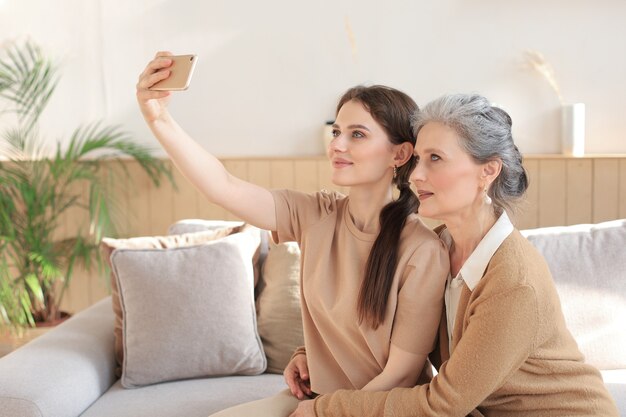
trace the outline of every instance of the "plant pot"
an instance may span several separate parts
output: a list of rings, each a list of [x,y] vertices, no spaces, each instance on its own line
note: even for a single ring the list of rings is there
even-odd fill
[[[47,322],[40,322],[36,323],[36,327],[27,327],[17,334],[12,333],[7,331],[3,333],[0,333],[0,357],[5,355],[22,346],[47,332],[59,324],[60,324],[72,316],[66,312],[61,312],[61,318]]]

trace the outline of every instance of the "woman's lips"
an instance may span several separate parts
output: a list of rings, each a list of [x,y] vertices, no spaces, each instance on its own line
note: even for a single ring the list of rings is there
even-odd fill
[[[351,165],[353,164],[349,161],[341,159],[336,159],[332,161],[332,164],[334,168],[343,168]]]
[[[431,197],[432,197],[433,193],[422,190],[418,190],[417,192],[418,196],[418,199],[421,201],[425,200]]]

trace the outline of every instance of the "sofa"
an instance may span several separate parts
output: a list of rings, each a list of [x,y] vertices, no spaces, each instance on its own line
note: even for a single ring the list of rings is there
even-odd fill
[[[238,223],[189,220],[172,225],[170,235],[187,241],[180,246],[167,248],[167,238],[152,239],[149,249],[135,247],[146,243],[111,241],[114,291],[112,296],[102,300],[51,331],[0,359],[0,417],[174,417],[204,417],[230,406],[272,395],[286,388],[280,369],[288,360],[294,346],[301,342],[298,296],[299,250],[294,243],[274,245],[264,231],[253,230],[255,251],[248,247],[242,263],[252,263],[241,270],[249,285],[242,290],[243,309],[229,294],[216,293],[215,284],[204,295],[201,288],[184,284],[182,290],[202,299],[215,296],[214,301],[181,307],[169,297],[181,288],[169,287],[164,294],[151,294],[167,284],[132,283],[132,277],[148,272],[151,281],[157,274],[172,280],[171,264],[186,279],[195,279],[194,274],[220,275],[210,264],[198,266],[198,257],[207,257],[197,249],[203,245],[216,252],[218,262],[228,264],[224,250],[237,246],[231,240],[224,244],[224,233],[213,236],[221,244],[197,242],[198,234],[224,229]],[[523,230],[524,234],[545,257],[553,274],[568,325],[588,362],[601,369],[605,383],[618,405],[621,415],[626,416],[626,328],[623,323],[626,312],[626,219],[595,224]],[[201,361],[223,347],[210,345],[218,339],[223,345],[225,336],[216,333],[234,330],[236,338],[249,331],[241,322],[253,323],[252,333],[247,340],[228,342],[217,358]],[[216,305],[225,310],[231,307],[246,311],[242,316],[232,312],[218,317],[214,311],[204,311],[200,319],[192,317],[195,311]],[[153,334],[177,332],[175,339],[152,339]],[[159,258],[175,256],[165,263],[159,265]],[[124,317],[119,321],[118,313],[120,301]],[[145,271],[137,269],[138,256]],[[232,352],[240,346],[246,347],[240,353]],[[253,312],[247,312],[250,300],[253,304]],[[194,338],[203,338],[203,343],[193,343]],[[133,293],[133,284],[142,291]],[[234,314],[238,322],[228,322]],[[198,326],[189,330],[188,322]],[[225,279],[227,286],[235,279]]]

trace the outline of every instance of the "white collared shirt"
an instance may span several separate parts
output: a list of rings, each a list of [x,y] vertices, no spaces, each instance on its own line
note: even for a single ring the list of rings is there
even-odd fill
[[[456,277],[452,278],[449,274],[445,291],[445,300],[449,345],[450,353],[452,353],[452,336],[460,297],[464,282],[471,292],[480,281],[490,260],[505,239],[510,235],[514,228],[506,212],[503,212],[496,222],[480,242],[465,262]],[[441,239],[451,248],[452,238],[446,228],[441,235]]]

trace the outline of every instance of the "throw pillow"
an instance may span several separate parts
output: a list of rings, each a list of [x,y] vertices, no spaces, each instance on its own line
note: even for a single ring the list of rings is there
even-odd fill
[[[170,248],[190,246],[201,244],[222,238],[233,233],[236,233],[244,229],[244,225],[240,223],[235,225],[228,225],[228,227],[217,228],[199,233],[187,233],[169,236],[138,237],[126,239],[103,238],[100,246],[103,257],[111,268],[110,258],[112,253],[115,249],[145,249]],[[119,298],[119,292],[115,276],[112,270],[111,275],[111,281],[112,304],[115,317],[114,329],[115,343],[115,354],[117,366],[115,371],[116,377],[121,377],[123,360],[123,342],[122,321],[123,323],[122,311]],[[249,225],[245,230],[249,230]]]
[[[196,219],[183,219],[169,226],[167,233],[169,235],[174,235],[198,232],[213,231],[223,229],[231,229],[239,227],[245,224],[241,221],[212,220]]]
[[[257,307],[258,330],[262,340],[268,363],[267,372],[281,374],[289,361],[295,349],[304,344],[303,337],[300,301],[300,250],[296,242],[287,242],[279,244],[271,244],[267,257],[263,266],[262,278],[258,286]]]
[[[236,233],[221,239],[199,245],[166,249],[116,249],[110,258],[119,291],[123,318],[124,355],[121,382],[123,387],[132,388],[165,381],[208,376],[233,375],[255,375],[263,372],[267,365],[261,342],[257,333],[253,293],[252,257],[259,245],[258,234]]]
[[[168,235],[184,234],[196,232],[213,231],[223,229],[229,230],[241,227],[244,223],[240,221],[210,220],[195,219],[184,219],[172,224],[168,229]],[[255,253],[253,261],[254,266],[255,288],[259,280],[262,266],[268,249],[268,232],[257,228],[254,229],[260,234],[261,242],[258,249]]]
[[[593,225],[587,224],[562,227],[549,227],[522,231],[529,241],[535,245],[547,261],[560,297],[563,311],[569,329],[576,340],[587,362],[602,370],[626,368],[626,334],[623,321],[626,316],[626,303],[624,299],[626,292],[626,220],[618,220]]]

